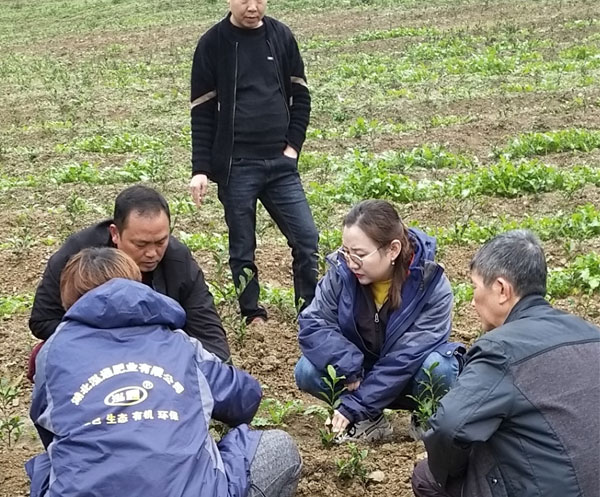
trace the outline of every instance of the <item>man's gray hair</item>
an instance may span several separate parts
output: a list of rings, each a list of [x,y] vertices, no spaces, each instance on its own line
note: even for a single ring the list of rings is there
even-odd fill
[[[546,291],[547,269],[545,257],[540,241],[534,233],[528,230],[512,230],[499,235],[488,241],[477,251],[470,264],[470,270],[480,276],[487,287],[498,278],[503,277],[511,283],[517,296],[522,297],[532,294],[545,295]]]

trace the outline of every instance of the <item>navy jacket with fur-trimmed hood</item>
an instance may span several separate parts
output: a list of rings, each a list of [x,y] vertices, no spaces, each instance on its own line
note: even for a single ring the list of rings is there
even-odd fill
[[[31,416],[48,451],[28,462],[26,467],[31,480],[31,497],[127,496],[132,497],[197,497],[201,495],[220,497],[246,497],[249,485],[249,470],[261,433],[250,431],[248,425],[260,404],[261,390],[257,381],[247,374],[223,363],[180,329],[185,321],[185,313],[177,302],[133,280],[114,279],[82,296],[67,312],[61,324],[37,355]],[[217,445],[208,432],[211,417],[235,427]]]
[[[431,351],[438,350],[444,353],[461,345],[447,343],[451,328],[451,317],[453,297],[450,285],[441,266],[434,262],[436,240],[417,229],[411,228],[409,233],[415,252],[409,275],[402,288],[402,306],[390,314],[379,357],[369,371],[363,371],[367,350],[357,330],[355,319],[355,311],[360,284],[341,256],[329,256],[331,267],[318,285],[315,298],[299,317],[299,341],[302,352],[307,359],[320,370],[325,370],[328,365],[334,365],[337,375],[345,375],[347,382],[362,378],[360,386],[357,390],[343,395],[339,410],[345,417],[354,422],[376,417],[401,394]]]
[[[200,39],[195,51],[191,74],[191,129],[192,151],[192,174],[206,174],[213,182],[228,184],[233,149],[238,57],[238,43],[228,38],[222,23],[229,23],[230,13],[225,18],[208,30]],[[279,82],[286,104],[289,118],[286,142],[299,153],[303,145],[310,115],[311,103],[303,62],[295,39],[288,26],[266,15],[263,19],[266,29],[267,43],[276,63]]]

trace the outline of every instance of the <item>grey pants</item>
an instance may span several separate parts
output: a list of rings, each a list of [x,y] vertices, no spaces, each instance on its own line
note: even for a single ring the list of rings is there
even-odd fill
[[[255,455],[250,467],[250,477],[251,481],[249,497],[293,497],[296,491],[302,465],[301,458],[296,445],[290,435],[280,430],[268,430],[263,432]]]
[[[412,477],[412,484],[413,492],[416,497],[460,497],[462,494],[462,487],[463,483],[462,479],[457,479],[449,481],[445,489],[439,487],[429,469],[427,460],[423,460],[418,463],[415,468]]]

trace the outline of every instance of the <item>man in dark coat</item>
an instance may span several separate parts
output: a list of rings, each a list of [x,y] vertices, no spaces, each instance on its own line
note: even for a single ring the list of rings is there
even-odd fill
[[[267,0],[229,0],[230,13],[202,36],[197,45],[192,66],[191,89],[192,178],[190,188],[194,200],[199,207],[207,191],[209,179],[218,184],[218,197],[224,208],[225,217],[229,230],[229,247],[230,263],[234,284],[243,290],[239,296],[240,311],[248,323],[261,323],[268,317],[266,311],[259,303],[258,269],[255,263],[257,199],[261,202],[286,238],[291,249],[296,307],[303,309],[313,300],[317,279],[318,233],[298,174],[297,163],[309,121],[311,101],[302,60],[294,36],[286,25],[265,15]]]
[[[41,340],[47,340],[54,332],[64,316],[64,310],[61,305],[59,284],[61,272],[71,256],[87,247],[115,247],[122,250],[134,260],[142,272],[143,282],[157,291],[176,300],[186,312],[184,331],[201,342],[206,349],[225,361],[229,359],[230,353],[225,332],[201,270],[187,247],[170,234],[170,210],[164,197],[154,190],[145,186],[137,185],[126,189],[117,196],[113,219],[101,222],[70,236],[62,247],[50,258],[35,296],[29,326],[34,335]]]
[[[426,432],[424,440],[429,459],[416,466],[413,478],[413,489],[416,497],[535,497],[595,497],[600,495],[600,409],[600,328],[577,317],[555,309],[545,300],[547,271],[544,253],[537,238],[530,231],[518,230],[501,234],[485,244],[471,261],[471,275],[474,286],[473,304],[481,320],[485,334],[475,342],[466,357],[466,364],[455,385],[443,399],[437,412],[430,420],[431,429]]]

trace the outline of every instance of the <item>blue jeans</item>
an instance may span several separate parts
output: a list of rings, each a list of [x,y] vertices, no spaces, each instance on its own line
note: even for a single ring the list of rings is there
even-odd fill
[[[422,388],[421,382],[427,379],[424,369],[431,367],[435,362],[439,362],[433,371],[435,377],[439,378],[439,385],[440,391],[449,390],[455,383],[460,370],[460,360],[454,353],[444,354],[434,350],[426,358],[418,372],[412,377],[410,382],[400,395],[387,408],[394,409],[414,410],[416,403],[406,395],[417,396]],[[326,372],[318,370],[305,356],[301,356],[295,367],[294,373],[296,383],[299,389],[308,393],[322,400],[320,393],[327,390],[327,388],[321,377],[328,376]]]
[[[295,159],[282,156],[267,160],[245,159],[233,159],[228,185],[220,184],[218,188],[218,197],[224,207],[225,218],[229,231],[229,261],[234,283],[238,287],[241,277],[245,277],[245,269],[251,270],[253,276],[239,297],[240,312],[249,321],[256,316],[266,317],[266,310],[258,305],[260,288],[257,268],[255,264],[256,237],[255,236],[257,199],[261,202],[286,238],[292,253],[292,264],[296,307],[301,310],[311,302],[314,296],[317,279],[318,234],[300,179]]]

